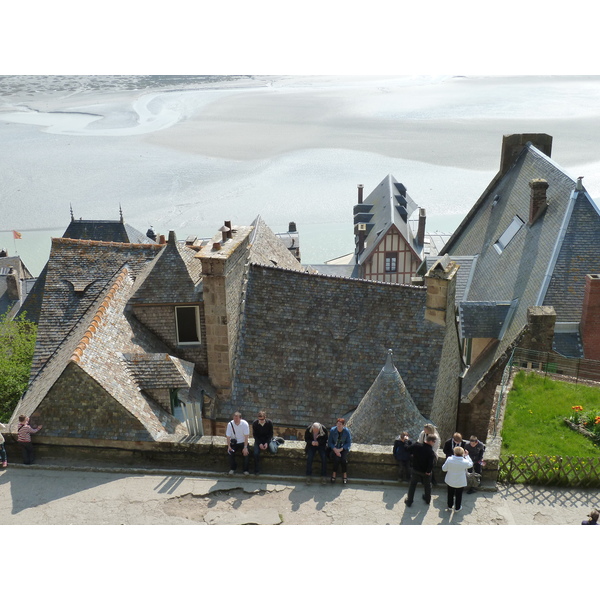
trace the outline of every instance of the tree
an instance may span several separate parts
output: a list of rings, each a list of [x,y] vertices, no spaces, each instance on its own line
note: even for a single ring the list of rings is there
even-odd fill
[[[22,316],[12,320],[8,320],[8,313],[0,316],[0,421],[5,422],[9,420],[20,398],[27,388],[33,355],[37,330],[36,324],[28,321]]]

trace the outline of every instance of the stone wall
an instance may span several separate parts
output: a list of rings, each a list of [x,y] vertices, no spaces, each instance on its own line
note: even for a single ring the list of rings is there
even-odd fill
[[[207,375],[208,371],[206,329],[204,311],[204,305],[199,303],[199,315],[201,331],[201,344],[188,345],[178,345],[175,314],[175,305],[133,305],[133,314],[138,320],[167,345],[172,354],[184,360],[194,363],[199,374]]]
[[[31,417],[32,424],[43,424],[43,430],[47,437],[53,436],[60,437],[87,437],[96,442],[95,438],[113,439],[118,436],[123,439],[140,440],[151,440],[150,435],[143,425],[117,402],[97,383],[91,378],[75,363],[69,363],[64,372],[42,401]]]

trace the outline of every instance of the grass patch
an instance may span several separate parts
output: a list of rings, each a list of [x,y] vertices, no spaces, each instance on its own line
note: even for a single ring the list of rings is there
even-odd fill
[[[600,448],[589,439],[568,428],[562,420],[572,414],[571,406],[580,405],[586,410],[600,409],[600,388],[594,388],[557,381],[532,373],[521,371],[515,377],[513,387],[508,396],[506,412],[502,432],[502,456],[511,455],[526,456],[530,454],[553,456],[600,457]]]

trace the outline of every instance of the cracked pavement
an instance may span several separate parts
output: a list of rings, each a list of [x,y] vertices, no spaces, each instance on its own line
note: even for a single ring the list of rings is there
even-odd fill
[[[517,485],[499,486],[497,491],[480,491],[463,497],[463,509],[458,513],[446,513],[446,488],[442,485],[434,487],[431,506],[427,506],[421,499],[421,487],[417,488],[413,505],[407,509],[403,501],[407,491],[406,484],[350,482],[347,486],[315,483],[307,486],[303,478],[260,478],[211,474],[190,474],[118,469],[106,470],[10,465],[8,469],[0,471],[0,524],[113,525],[224,525],[251,524],[286,525],[384,525],[389,524],[422,525],[579,525],[592,508],[600,508],[600,490],[553,488]]]

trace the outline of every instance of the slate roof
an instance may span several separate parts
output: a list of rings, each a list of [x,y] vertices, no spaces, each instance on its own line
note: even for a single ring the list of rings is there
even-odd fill
[[[259,215],[252,223],[253,230],[250,236],[250,242],[251,246],[248,261],[257,264],[263,264],[269,266],[277,266],[283,268],[304,271],[308,268],[302,266],[298,260],[293,255],[279,236],[278,236],[270,229]]]
[[[89,240],[142,244],[155,244],[156,242],[122,220],[117,221],[109,220],[93,220],[73,219],[63,234],[62,238]]]
[[[363,264],[369,257],[391,226],[395,225],[399,232],[410,245],[418,257],[423,249],[417,246],[416,239],[409,224],[409,218],[419,208],[408,194],[405,186],[397,181],[392,175],[388,175],[382,181],[364,200],[363,204],[358,204],[354,206],[355,223],[366,223],[365,249],[358,257],[358,264]]]
[[[580,311],[576,310],[570,299],[558,297],[562,294],[574,293],[583,295],[585,273],[600,271],[600,253],[593,250],[599,236],[600,220],[596,207],[585,190],[576,191],[576,181],[562,170],[557,164],[528,142],[510,168],[501,176],[495,178],[441,252],[456,256],[478,256],[471,283],[464,297],[469,302],[517,302],[510,322],[505,322],[506,330],[502,340],[486,351],[469,369],[463,382],[463,394],[468,395],[491,366],[517,337],[527,322],[527,307],[558,302],[557,320],[579,320]],[[548,208],[533,224],[529,226],[530,180],[543,178],[550,184],[547,190]],[[524,224],[499,255],[494,245],[516,216],[520,217]],[[578,271],[572,275],[568,272],[575,261]],[[575,290],[581,277],[581,290]]]
[[[393,352],[389,349],[386,363],[350,418],[347,424],[352,434],[353,442],[367,444],[390,444],[402,431],[407,431],[412,439],[416,439],[428,421],[418,410],[399,372],[393,363],[392,356]]]
[[[335,418],[356,408],[377,376],[382,355],[391,347],[399,370],[419,410],[429,415],[437,381],[444,335],[443,329],[424,320],[426,289],[420,287],[302,273],[250,264],[231,397],[219,407],[219,418],[227,417],[238,408],[244,414],[254,414],[263,407],[277,423],[304,427],[313,422],[333,423]]]
[[[467,299],[469,287],[473,277],[477,260],[477,256],[452,256],[452,260],[457,263],[460,267],[456,275],[456,291],[455,298],[457,304]],[[424,275],[442,256],[435,256],[427,257],[418,272]]]
[[[129,371],[141,389],[168,388],[175,388],[190,387],[194,371],[194,364],[180,359],[165,353],[124,353],[123,358]]]
[[[158,245],[131,244],[55,238],[52,242],[50,257],[45,278],[44,295],[38,326],[38,332],[32,367],[33,377],[56,350],[65,337],[70,335],[79,324],[92,305],[96,303],[105,291],[106,287],[126,265],[133,278],[163,247]]]
[[[489,338],[502,339],[506,323],[511,315],[511,308],[515,307],[516,303],[506,302],[460,302],[459,309],[462,338]]]
[[[10,309],[9,318],[12,318],[18,314],[24,301],[25,301],[36,280],[27,268],[19,256],[7,256],[5,257],[0,257],[0,315],[7,313]],[[20,289],[20,300],[11,299],[8,294],[7,277],[12,267],[15,271]]]
[[[190,246],[183,242],[178,242],[175,233],[171,230],[166,246],[161,246],[161,250],[152,263],[148,265],[140,275],[132,296],[134,302],[139,304],[196,303],[202,300],[203,285],[202,280],[201,262],[196,256],[199,248]]]
[[[555,333],[553,341],[553,350],[563,356],[571,358],[584,358],[583,347],[581,337],[579,332],[572,332],[568,333]]]

